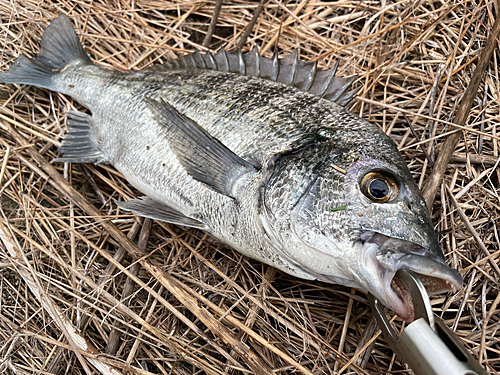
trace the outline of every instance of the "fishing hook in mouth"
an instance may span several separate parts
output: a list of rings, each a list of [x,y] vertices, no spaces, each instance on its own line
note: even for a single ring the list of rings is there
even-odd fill
[[[427,249],[417,244],[408,241],[397,239],[376,232],[368,231],[360,234],[360,241],[366,250],[365,261],[373,264],[380,282],[377,293],[379,298],[399,316],[410,323],[414,318],[414,302],[407,286],[401,277],[401,270],[408,270],[416,273],[429,295],[459,290],[462,284],[462,278],[458,271],[451,269],[446,264],[428,256]]]

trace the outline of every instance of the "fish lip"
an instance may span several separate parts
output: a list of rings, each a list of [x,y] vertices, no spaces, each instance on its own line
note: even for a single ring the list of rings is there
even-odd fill
[[[460,290],[463,281],[461,275],[458,271],[448,267],[442,258],[437,258],[429,253],[429,249],[411,242],[387,236],[379,233],[367,231],[360,236],[363,244],[372,248],[368,256],[376,266],[381,283],[381,290],[375,291],[374,295],[380,299],[400,317],[409,323],[415,319],[412,299],[408,289],[398,277],[397,272],[403,269],[410,270],[416,273],[426,288],[429,295]]]

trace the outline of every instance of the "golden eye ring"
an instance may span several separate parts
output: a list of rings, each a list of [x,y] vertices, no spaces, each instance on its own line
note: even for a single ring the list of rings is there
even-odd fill
[[[371,171],[364,175],[360,183],[363,194],[376,203],[385,203],[393,200],[399,195],[400,189],[399,183],[395,176],[388,172],[380,170]]]

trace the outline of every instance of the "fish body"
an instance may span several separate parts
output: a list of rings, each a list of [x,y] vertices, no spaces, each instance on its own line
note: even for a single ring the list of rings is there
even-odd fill
[[[89,109],[92,115],[73,112],[68,113],[68,133],[63,142],[61,161],[109,163],[146,196],[127,202],[117,202],[120,207],[148,217],[205,230],[221,241],[244,254],[300,278],[313,279],[356,287],[373,294],[406,320],[413,320],[413,307],[407,293],[394,275],[402,267],[417,272],[431,291],[444,291],[461,287],[461,276],[446,266],[423,199],[397,147],[379,128],[352,114],[340,105],[349,99],[348,88],[352,80],[334,78],[332,74],[316,73],[316,67],[290,56],[280,61],[261,58],[254,51],[244,54],[192,55],[164,67],[142,71],[117,72],[94,66],[79,43],[68,18],[60,15],[49,27],[43,37],[40,56],[34,60],[21,56],[9,71],[0,73],[0,82],[32,84],[69,95]]]

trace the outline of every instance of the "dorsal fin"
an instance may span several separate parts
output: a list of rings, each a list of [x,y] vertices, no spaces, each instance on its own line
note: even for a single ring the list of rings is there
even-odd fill
[[[257,47],[248,52],[244,53],[239,49],[231,51],[220,50],[215,54],[208,52],[204,54],[197,52],[189,54],[167,62],[161,67],[155,69],[206,69],[236,73],[244,75],[264,78],[298,88],[309,93],[319,96],[343,106],[347,105],[359,89],[348,91],[358,76],[341,78],[335,77],[338,61],[331,70],[318,70],[316,62],[306,62],[298,60],[298,49],[281,59],[275,53],[271,59],[259,56]]]

